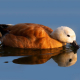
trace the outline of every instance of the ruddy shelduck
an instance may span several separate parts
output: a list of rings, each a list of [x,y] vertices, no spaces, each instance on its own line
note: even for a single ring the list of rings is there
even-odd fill
[[[11,25],[1,24],[0,26],[0,30],[2,34],[2,36],[1,40],[3,44],[3,45],[8,46],[20,48],[30,48],[41,49],[56,48],[61,47],[65,45],[67,44],[65,43],[70,43],[77,48],[78,48],[80,47],[76,44],[75,40],[76,42],[76,37],[75,33],[72,29],[68,27],[62,26],[58,28],[54,31],[50,28],[46,26],[38,24],[30,23],[23,23],[21,24]]]

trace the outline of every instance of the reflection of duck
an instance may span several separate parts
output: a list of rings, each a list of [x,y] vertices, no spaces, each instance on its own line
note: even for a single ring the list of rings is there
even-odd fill
[[[76,63],[77,59],[77,53],[75,53],[72,51],[68,52],[70,51],[63,53],[62,53],[58,55],[52,57],[55,62],[58,63],[59,66],[67,67],[72,65]]]
[[[61,47],[67,43],[73,43],[75,47],[76,46],[78,48],[79,48],[77,44],[75,43],[76,37],[76,36],[73,30],[68,27],[60,27],[58,28],[54,31],[50,28],[49,27],[38,24],[26,23],[22,23],[24,24],[11,25],[13,26],[9,25],[0,25],[0,30],[2,34],[2,35],[6,34],[6,35],[2,37],[2,41],[4,45],[13,47],[24,48],[35,48],[39,49],[54,48]],[[7,31],[8,33],[7,35],[6,33]],[[4,28],[5,26],[6,28],[6,29]]]
[[[34,55],[32,56],[37,55],[43,55],[51,53],[52,54],[53,52],[53,55],[58,55],[61,51],[62,53],[63,47],[50,49],[22,49],[9,47],[1,47],[0,50],[0,56],[30,56]]]
[[[62,52],[63,48],[54,48],[56,49],[51,49],[39,50],[35,51],[37,50],[33,51],[32,52],[32,56],[31,53],[31,49],[29,53],[28,51],[26,56],[28,57],[21,57],[17,59],[15,59],[14,58],[13,63],[22,64],[41,64],[46,62],[53,56],[60,54]],[[33,53],[34,53],[34,54],[33,55]]]
[[[46,54],[42,55],[37,55],[31,56],[23,57],[16,59],[13,60],[13,63],[20,64],[41,64],[46,62],[51,58],[52,54]]]
[[[57,62],[59,66],[64,66],[64,67],[70,66],[76,63],[77,60],[77,53],[76,54],[73,51],[68,49],[68,50],[64,50],[62,49],[62,50],[58,51],[57,52],[55,51],[55,53],[53,52],[53,53],[50,53],[48,54],[47,53],[45,54],[43,53],[43,54],[33,55],[32,56],[30,55],[30,56],[26,56],[26,57],[20,57],[20,58],[16,59],[13,60],[13,63],[16,63],[16,64],[41,64],[47,62],[49,59],[53,58],[54,61]],[[65,52],[68,51],[68,52]],[[62,50],[63,50],[63,51]]]
[[[46,62],[47,61],[53,56],[57,55],[61,53],[63,49],[63,47],[51,49],[21,49],[17,48],[5,47],[1,47],[0,52],[0,56],[20,56],[20,58],[18,59],[14,59],[13,62],[19,64],[41,64]],[[6,64],[8,61],[5,61]],[[23,57],[22,58],[22,56],[23,56]]]

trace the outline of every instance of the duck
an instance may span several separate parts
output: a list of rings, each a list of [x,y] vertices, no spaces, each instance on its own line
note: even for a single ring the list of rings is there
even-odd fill
[[[2,35],[1,37],[1,41],[3,45],[17,48],[33,49],[44,49],[57,48],[62,47],[66,45],[68,43],[72,44],[72,46],[76,47],[74,48],[79,48],[79,47],[76,42],[76,35],[74,31],[70,28],[66,26],[62,26],[57,28],[57,29],[53,31],[52,29],[47,26],[41,25],[42,24],[28,23],[21,23],[13,25],[9,24],[0,24],[0,31]]]

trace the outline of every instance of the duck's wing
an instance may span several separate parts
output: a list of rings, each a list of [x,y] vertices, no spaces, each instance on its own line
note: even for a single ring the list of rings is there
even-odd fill
[[[38,35],[39,32],[44,30],[48,35],[53,31],[52,29],[46,26],[38,24],[28,23],[22,23],[24,24],[19,24],[12,26],[8,27],[7,30],[9,30],[11,34],[17,35],[20,36],[28,36],[32,34],[33,35],[34,34],[35,36],[37,32]]]
[[[23,24],[19,24],[12,26],[11,26],[6,29],[10,32],[9,33],[5,35],[2,39],[3,43],[4,44],[8,46],[16,47],[23,48],[40,48],[38,49],[46,47],[44,48],[47,48],[51,46],[46,46],[43,44],[47,44],[45,45],[49,44],[47,39],[49,39],[49,37],[48,33],[50,33],[51,29],[49,29],[49,28],[42,25],[36,24],[25,23]]]

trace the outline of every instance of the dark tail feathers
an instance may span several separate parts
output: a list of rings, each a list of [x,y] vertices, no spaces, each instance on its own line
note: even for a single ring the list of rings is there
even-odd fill
[[[3,36],[10,31],[7,30],[5,29],[11,25],[5,24],[0,24],[0,31],[2,36]]]

